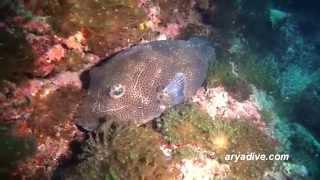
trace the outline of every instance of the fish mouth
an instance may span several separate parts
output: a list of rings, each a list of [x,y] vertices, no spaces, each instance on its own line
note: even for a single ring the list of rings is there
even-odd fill
[[[128,107],[129,106],[125,105],[118,107],[113,107],[111,108],[105,105],[104,105],[100,102],[96,101],[91,107],[91,111],[95,113],[100,113],[115,112],[119,111]]]
[[[122,106],[114,108],[111,108],[107,109],[109,108],[103,109],[101,109],[100,112],[104,112],[102,113],[107,112],[115,112],[126,108],[128,106]]]

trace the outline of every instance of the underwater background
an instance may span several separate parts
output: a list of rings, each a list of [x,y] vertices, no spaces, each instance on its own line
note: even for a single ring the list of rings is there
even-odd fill
[[[320,2],[315,0],[134,0],[0,0],[0,179],[193,179],[288,180],[316,180],[320,179]],[[204,86],[188,101],[168,109],[160,116],[140,126],[123,124],[111,116],[100,128],[93,132],[89,132],[74,124],[75,118],[79,113],[77,109],[85,95],[87,79],[83,75],[93,67],[102,63],[108,63],[109,58],[122,51],[136,45],[161,40],[187,40],[195,36],[206,38],[215,49],[215,55],[209,68]],[[289,154],[289,160],[269,161],[228,161],[224,158],[229,154],[245,154],[251,152],[266,154]]]

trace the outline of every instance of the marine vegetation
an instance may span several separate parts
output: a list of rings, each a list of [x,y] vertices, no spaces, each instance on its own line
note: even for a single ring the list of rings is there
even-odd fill
[[[248,99],[250,94],[251,94],[251,90],[248,81],[240,78],[236,73],[233,68],[234,68],[234,63],[230,62],[222,62],[216,61],[218,62],[214,64],[209,67],[209,69],[207,79],[207,87],[211,87],[222,86],[236,99],[240,101]]]
[[[166,140],[170,143],[182,146],[191,145],[202,148],[206,150],[214,153],[214,158],[221,162],[229,164],[231,168],[231,177],[235,177],[245,179],[257,179],[261,178],[264,172],[272,167],[274,161],[237,161],[239,162],[225,160],[225,154],[245,154],[249,152],[253,152],[257,154],[265,154],[267,155],[276,152],[276,147],[273,140],[268,136],[248,123],[245,119],[241,120],[211,119],[206,113],[202,112],[196,106],[190,105],[178,106],[177,109],[168,111],[161,118],[162,123],[160,127],[161,131],[164,135]],[[198,154],[189,149],[183,149],[178,153],[187,156],[192,156]]]
[[[124,47],[128,45],[128,43],[136,43],[147,36],[148,30],[141,31],[138,26],[145,21],[147,17],[144,11],[141,7],[138,7],[138,1],[134,0],[98,0],[100,1],[84,0],[78,1],[68,0],[63,2],[56,0],[48,0],[43,3],[38,2],[44,11],[42,15],[48,16],[49,20],[56,32],[65,36],[69,36],[79,31],[83,32],[87,36],[89,48],[89,50],[101,56],[104,56],[109,53],[116,47]],[[33,11],[36,11],[35,7]]]
[[[43,90],[37,93],[31,102],[33,110],[34,110],[29,120],[28,119],[28,124],[32,130],[35,135],[42,136],[44,134],[48,136],[55,137],[59,131],[63,129],[62,126],[72,119],[72,113],[76,110],[76,106],[79,102],[78,100],[81,96],[81,92],[77,89],[71,86],[67,86],[59,89],[56,91],[50,91],[50,89]],[[63,134],[59,134],[58,136],[64,135]],[[67,133],[63,136],[68,136]],[[66,133],[70,132],[65,132]]]
[[[262,132],[251,125],[245,120],[239,120],[213,119],[199,109],[194,105],[187,104],[177,106],[167,112],[157,120],[156,130],[148,125],[138,127],[133,124],[119,124],[118,120],[112,118],[99,127],[97,133],[91,134],[89,138],[81,148],[83,152],[78,157],[79,161],[77,165],[69,168],[62,173],[63,179],[123,179],[127,178],[132,179],[173,179],[178,177],[182,174],[179,164],[185,160],[195,159],[204,154],[198,151],[200,148],[204,152],[211,152],[213,158],[219,162],[230,166],[231,171],[228,177],[232,178],[253,179],[261,178],[264,172],[273,166],[273,161],[229,161],[224,158],[226,154],[245,154],[249,152],[253,152],[257,154],[268,154],[276,152],[276,148],[273,140]],[[173,147],[169,156],[160,148],[164,146]]]
[[[68,169],[65,173],[65,179],[106,179],[110,180],[121,179],[165,179],[163,180],[174,178],[177,174],[171,163],[171,160],[166,158],[160,148],[162,140],[160,134],[149,128],[143,127],[136,127],[135,125],[123,126],[112,121],[108,121],[99,129],[98,133],[90,137],[82,148],[84,152],[81,154],[80,159],[84,159],[75,167]]]
[[[209,68],[208,77],[208,86],[211,87],[221,85],[225,87],[227,91],[231,92],[231,94],[237,93],[240,98],[236,98],[240,100],[248,97],[252,93],[249,85],[252,84],[257,88],[265,91],[275,96],[279,95],[279,86],[276,78],[278,74],[278,68],[276,63],[275,65],[272,57],[268,57],[263,58],[259,56],[259,54],[252,50],[250,51],[244,49],[243,52],[238,52],[227,54],[217,56],[217,61]]]

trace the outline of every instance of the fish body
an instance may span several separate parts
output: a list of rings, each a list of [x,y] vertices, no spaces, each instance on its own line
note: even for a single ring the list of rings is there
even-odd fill
[[[195,38],[187,41],[183,40],[174,40],[156,41],[135,46],[127,49],[114,56],[99,66],[92,68],[89,72],[89,82],[86,96],[80,105],[79,110],[79,116],[76,120],[76,123],[87,130],[92,130],[96,129],[104,118],[110,116],[116,117],[119,121],[132,122],[141,125],[161,115],[163,111],[177,104],[182,103],[194,95],[196,91],[203,83],[206,77],[209,61],[214,59],[215,54],[214,49],[207,40]]]

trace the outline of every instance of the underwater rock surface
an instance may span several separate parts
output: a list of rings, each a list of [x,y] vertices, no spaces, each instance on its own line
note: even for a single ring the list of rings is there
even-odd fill
[[[196,90],[201,86],[205,79],[208,67],[209,61],[214,59],[215,55],[214,49],[206,40],[198,38],[191,38],[189,41],[179,40],[157,41],[136,46],[121,52],[100,66],[94,67],[89,73],[89,83],[87,96],[80,106],[79,111],[79,116],[76,121],[77,124],[88,130],[94,130],[99,125],[99,121],[107,116],[112,116],[124,122],[132,122],[136,124],[142,124],[160,115],[167,108],[183,102],[195,94]]]

